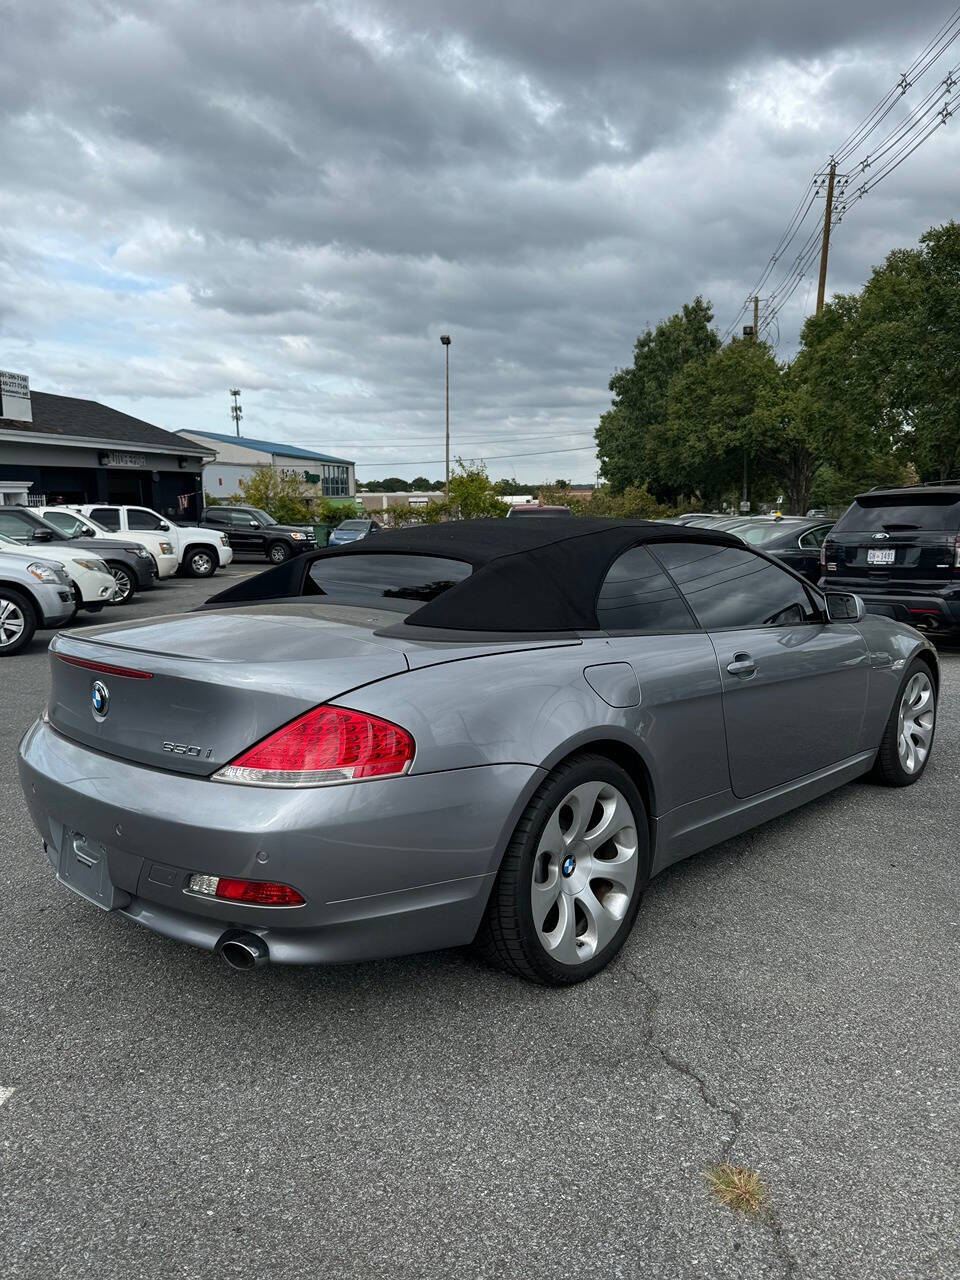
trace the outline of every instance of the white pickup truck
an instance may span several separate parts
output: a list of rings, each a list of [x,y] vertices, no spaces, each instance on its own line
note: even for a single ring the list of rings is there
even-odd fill
[[[142,532],[161,535],[173,544],[181,573],[200,578],[211,577],[219,568],[231,564],[233,552],[225,533],[197,526],[187,527],[175,524],[151,509],[133,505],[86,504],[73,508],[111,532],[136,534]]]

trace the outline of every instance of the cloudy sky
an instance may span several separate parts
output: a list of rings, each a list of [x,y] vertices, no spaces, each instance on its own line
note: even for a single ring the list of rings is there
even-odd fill
[[[765,264],[809,179],[947,19],[952,5],[920,0],[510,0],[410,0],[301,3],[243,0],[0,0],[0,366],[28,374],[34,388],[99,399],[165,426],[230,431],[228,388],[242,387],[245,431],[359,459],[358,476],[442,474],[443,352],[438,335],[451,333],[453,452],[486,459],[494,476],[593,478],[592,435],[613,368],[629,362],[636,334],[702,291],[725,329]],[[913,243],[927,226],[960,215],[960,113],[845,218],[836,235],[830,286],[855,289],[892,246]],[[815,292],[806,279],[779,317],[781,352],[788,356]],[[960,58],[960,39],[903,101],[907,110]]]

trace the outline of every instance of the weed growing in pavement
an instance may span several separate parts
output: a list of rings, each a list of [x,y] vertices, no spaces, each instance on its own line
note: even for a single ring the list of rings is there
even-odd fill
[[[758,1213],[764,1206],[767,1198],[766,1191],[758,1174],[748,1169],[725,1162],[705,1172],[704,1176],[714,1192],[722,1203],[734,1210],[752,1214]]]

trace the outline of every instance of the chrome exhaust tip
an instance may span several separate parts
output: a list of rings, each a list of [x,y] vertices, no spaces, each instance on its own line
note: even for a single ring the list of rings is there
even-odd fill
[[[222,936],[217,945],[216,952],[229,967],[239,971],[247,971],[269,962],[269,950],[262,938],[252,933],[228,932]]]

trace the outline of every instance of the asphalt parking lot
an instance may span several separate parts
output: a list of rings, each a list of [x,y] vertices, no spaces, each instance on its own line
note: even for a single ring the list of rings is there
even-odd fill
[[[640,1278],[801,1277],[808,1280],[954,1280],[960,1272],[958,1127],[960,728],[960,652],[945,651],[938,737],[932,764],[919,785],[899,792],[858,783],[670,870],[652,885],[623,956],[594,981],[564,993],[533,988],[452,952],[351,967],[235,973],[211,957],[101,914],[55,884],[16,784],[15,746],[47,696],[46,632],[0,669],[0,912],[0,1144],[3,1196],[0,1272],[4,1277],[350,1278]],[[725,1157],[761,1173],[770,1208],[756,1218],[734,1213],[714,1200],[702,1173]],[[108,616],[127,619],[189,608],[255,566],[234,566],[213,582],[170,582]]]

